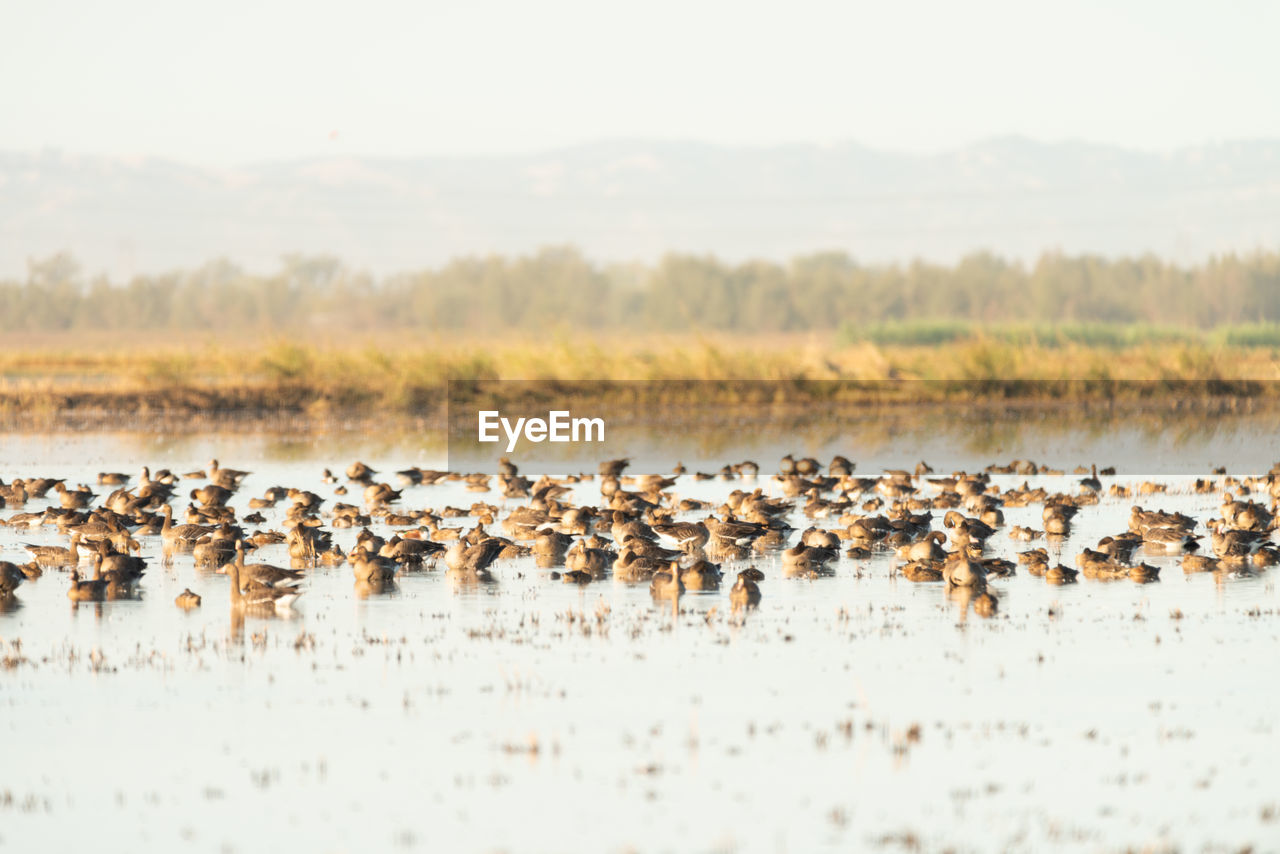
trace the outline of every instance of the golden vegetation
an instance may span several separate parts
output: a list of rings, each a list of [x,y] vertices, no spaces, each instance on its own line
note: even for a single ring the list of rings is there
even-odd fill
[[[408,337],[324,345],[286,337],[258,345],[218,343],[186,346],[172,340],[151,348],[61,349],[53,341],[0,354],[0,406],[10,411],[94,408],[157,411],[283,411],[320,414],[358,408],[397,413],[431,411],[442,406],[448,381],[531,380],[544,385],[586,380],[601,381],[596,393],[644,401],[739,402],[830,400],[936,401],[973,398],[1080,399],[1159,396],[1266,398],[1275,395],[1280,368],[1276,350],[1184,343],[1153,343],[1118,349],[1070,345],[1026,345],[991,339],[965,340],[932,346],[878,345],[868,342],[841,343],[832,336],[739,336],[686,338],[651,336],[632,339],[589,338],[512,341],[459,340],[423,345]],[[627,381],[663,381],[662,385],[640,389]]]

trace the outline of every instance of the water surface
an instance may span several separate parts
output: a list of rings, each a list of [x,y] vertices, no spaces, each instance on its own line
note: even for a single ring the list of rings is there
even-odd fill
[[[581,588],[560,583],[530,558],[501,563],[496,584],[457,590],[436,570],[406,573],[393,594],[359,599],[348,567],[314,569],[293,617],[234,620],[225,577],[197,570],[187,556],[152,565],[139,600],[73,607],[57,570],[19,589],[16,606],[0,616],[1,848],[18,851],[69,849],[92,827],[97,851],[371,850],[537,851],[1094,850],[1270,850],[1280,847],[1280,748],[1273,709],[1280,695],[1270,675],[1280,624],[1274,573],[1185,576],[1173,557],[1146,557],[1163,568],[1158,584],[1088,581],[1059,588],[1024,573],[996,583],[1001,613],[983,621],[935,585],[905,582],[886,553],[861,562],[843,558],[830,579],[784,579],[775,556],[755,561],[767,576],[760,608],[735,615],[724,592],[685,595],[678,614],[651,599],[646,586],[603,581]],[[1207,475],[1210,464],[1265,472],[1274,439],[1266,422],[1048,433],[1005,423],[976,438],[972,420],[909,422],[766,435],[730,431],[669,450],[693,469],[789,450],[854,457],[863,474],[924,459],[972,467],[1025,456],[1067,469],[1092,460],[1119,468],[1104,484],[1137,482],[1170,461]],[[442,461],[429,435],[199,433],[184,436],[134,433],[6,434],[0,447],[0,477],[50,475],[88,482],[99,470],[196,469],[215,453],[224,465],[253,469],[233,505],[278,484],[309,488],[333,500],[320,472],[361,458],[382,471]],[[1080,548],[1125,527],[1130,501],[1110,498],[1082,513],[1060,556],[1070,565]],[[1210,518],[1220,497],[1190,492],[1194,472],[1164,476],[1172,491],[1143,502]],[[406,489],[401,505],[412,508],[508,501],[453,484]],[[677,494],[719,501],[734,487],[779,489],[764,475],[754,482],[681,479]],[[0,527],[0,559],[25,560],[22,542],[61,542],[49,528],[29,534]],[[1073,489],[1076,476],[997,477],[997,482]],[[172,601],[187,586],[204,596],[203,607],[185,614]],[[1007,523],[1039,526],[1040,506],[1007,510]],[[990,552],[1006,557],[1025,547],[999,533]],[[287,565],[284,546],[259,551],[256,560]],[[576,486],[578,501],[597,502],[597,483]],[[355,539],[350,529],[335,536],[345,550]],[[278,528],[284,509],[264,511]]]

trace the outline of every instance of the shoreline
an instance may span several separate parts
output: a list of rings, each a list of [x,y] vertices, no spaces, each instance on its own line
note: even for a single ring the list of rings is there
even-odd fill
[[[837,346],[830,341],[782,339],[694,339],[644,337],[611,343],[597,340],[527,342],[467,341],[448,346],[351,340],[328,347],[284,339],[239,348],[133,349],[125,345],[110,351],[16,349],[0,352],[0,425],[118,425],[191,420],[239,423],[417,420],[444,429],[449,403],[519,406],[604,406],[620,413],[714,408],[718,414],[812,408],[894,408],[942,405],[1101,408],[1217,413],[1280,407],[1280,351],[1171,345],[1124,348],[1029,348],[991,342],[917,347]]]
[[[1210,383],[1179,387],[1144,383],[1145,389],[1129,384],[1117,389],[1073,387],[1068,394],[1010,394],[1018,384],[986,386],[980,394],[961,384],[935,388],[928,393],[889,392],[854,383],[838,389],[800,385],[749,389],[741,383],[697,382],[696,388],[679,385],[664,395],[568,393],[564,383],[521,383],[517,394],[485,395],[481,400],[511,407],[544,405],[548,394],[563,407],[607,406],[613,422],[635,426],[674,423],[691,427],[798,422],[829,419],[961,414],[970,418],[979,413],[1051,416],[1065,425],[1116,419],[1159,420],[1169,416],[1200,419],[1280,413],[1280,384],[1262,384],[1244,394],[1221,394]],[[471,417],[449,416],[448,394],[440,388],[397,406],[380,406],[374,401],[336,402],[309,388],[242,388],[229,391],[183,388],[144,391],[25,391],[17,394],[0,389],[0,432],[35,430],[70,432],[109,429],[149,432],[191,427],[196,419],[201,429],[235,432],[366,430],[444,432]],[[478,402],[470,396],[453,402],[468,405]]]

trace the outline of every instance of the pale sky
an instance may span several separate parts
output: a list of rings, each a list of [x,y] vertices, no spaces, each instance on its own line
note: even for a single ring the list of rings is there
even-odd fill
[[[1280,3],[1263,0],[1206,3],[1133,0],[1041,3],[1022,0],[691,2],[606,3],[601,0],[519,0],[326,3],[298,0],[198,3],[152,0],[76,1],[6,2],[0,23],[0,151],[58,148],[71,153],[153,155],[213,165],[322,154],[403,156],[532,151],[602,139],[655,137],[747,145],[851,140],[891,150],[938,151],[995,135],[1015,133],[1046,141],[1076,139],[1158,151],[1223,140],[1279,137]]]

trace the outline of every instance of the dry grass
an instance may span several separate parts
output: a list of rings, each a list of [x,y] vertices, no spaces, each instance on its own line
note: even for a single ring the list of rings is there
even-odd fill
[[[1042,399],[1208,395],[1262,398],[1276,395],[1280,364],[1273,350],[1180,343],[1114,348],[1021,346],[997,341],[968,341],[927,347],[837,343],[832,336],[591,339],[501,341],[438,338],[428,342],[408,336],[306,342],[284,338],[262,343],[216,340],[192,342],[175,338],[106,342],[70,347],[56,337],[12,343],[0,357],[0,406],[10,411],[62,411],[84,407],[180,411],[271,410],[320,414],[355,409],[410,413],[439,407],[449,380],[532,380],[551,385],[580,380],[612,381],[599,394],[622,394],[618,381],[670,381],[644,394],[754,403],[764,395],[792,400],[872,398],[911,401],[961,400],[973,397]],[[703,381],[698,386],[673,381]]]

